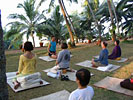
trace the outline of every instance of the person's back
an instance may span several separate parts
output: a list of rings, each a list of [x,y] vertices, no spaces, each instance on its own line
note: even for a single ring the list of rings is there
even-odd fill
[[[20,56],[19,67],[18,72],[24,75],[27,74],[31,74],[35,72],[36,68],[36,58],[34,55],[32,58],[28,58],[24,55],[22,55]]]
[[[66,49],[63,49],[63,50],[59,52],[59,54],[57,58],[58,63],[60,68],[69,68],[70,58],[70,51]]]
[[[91,100],[94,94],[94,91],[92,87],[90,86],[85,87],[87,88],[81,89],[77,89],[71,93],[70,98],[72,98],[68,100]]]
[[[91,100],[93,98],[94,92],[93,88],[90,86],[88,86],[91,76],[90,72],[86,69],[81,69],[77,71],[76,74],[76,82],[78,86],[78,89],[74,90],[71,94],[70,93],[69,100]]]

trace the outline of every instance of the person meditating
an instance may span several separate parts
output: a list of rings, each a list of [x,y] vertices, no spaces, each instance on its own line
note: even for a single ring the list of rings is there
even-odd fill
[[[17,75],[16,78],[13,79],[14,87],[14,89],[17,89],[20,85],[20,84],[17,80],[18,77],[22,77],[27,75],[32,74],[36,72],[36,58],[35,54],[31,52],[33,50],[33,46],[31,42],[27,42],[25,43],[24,44],[24,54],[20,56],[19,63],[18,72],[15,74]]]
[[[49,54],[48,54],[51,58],[56,59],[57,58],[56,51],[56,41],[54,40],[56,40],[54,36],[52,36],[52,39],[48,47],[48,49],[47,49]]]
[[[105,42],[101,42],[102,51],[101,49],[101,51],[98,59],[92,59],[92,63],[91,61],[92,65],[92,67],[105,66],[109,65],[108,64],[108,50],[106,49],[107,45],[107,43]]]
[[[92,100],[92,99],[94,95],[94,91],[92,87],[90,86],[88,86],[91,76],[90,72],[86,69],[81,69],[77,71],[76,74],[76,82],[78,86],[78,89],[74,90],[71,94],[70,93],[69,100]]]
[[[115,60],[116,59],[117,60],[118,59],[119,60],[121,56],[121,49],[119,45],[119,40],[117,40],[114,42],[115,46],[112,52],[108,57],[108,59]]]
[[[59,52],[56,62],[56,66],[52,68],[51,67],[51,72],[56,73],[58,69],[64,70],[69,69],[70,59],[70,51],[66,48],[68,48],[68,45],[66,43],[62,43],[61,45],[61,49],[63,49]]]

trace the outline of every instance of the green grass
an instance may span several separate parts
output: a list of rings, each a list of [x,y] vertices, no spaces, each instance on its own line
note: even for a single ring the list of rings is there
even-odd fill
[[[95,75],[92,77],[89,85],[93,86],[95,92],[95,94],[93,100],[132,100],[132,97],[109,91],[105,89],[94,87],[93,85],[94,83],[99,81],[107,76],[111,76],[121,78],[129,77],[131,72],[133,68],[131,67],[133,67],[131,62],[133,61],[133,44],[121,43],[122,53],[122,57],[127,57],[129,58],[128,62],[123,63],[119,63],[112,61],[109,60],[109,63],[124,66],[116,71],[110,73],[106,72],[102,72],[95,70],[91,69],[87,69],[90,70]],[[70,92],[71,92],[77,88],[77,86],[75,82],[69,81],[62,81],[51,78],[50,78],[45,74],[47,73],[42,72],[42,70],[53,67],[55,64],[55,62],[47,62],[37,59],[37,71],[41,72],[42,76],[42,80],[43,79],[51,83],[51,84],[46,86],[35,88],[20,92],[16,93],[8,86],[9,94],[9,100],[27,100],[38,97],[47,95],[61,90],[65,89]],[[96,46],[82,45],[84,46],[77,46],[76,48],[72,49],[71,50],[71,51],[74,56],[71,58],[70,67],[77,70],[83,67],[77,66],[76,67],[75,63],[80,62],[86,60],[91,60],[94,55],[98,55],[101,49],[100,47]],[[19,57],[21,53],[17,54],[12,54],[6,55],[7,59],[7,69],[6,67],[7,72],[17,71],[18,67]],[[41,50],[35,51],[38,55],[38,56],[42,56],[46,53],[46,49]],[[110,44],[108,47],[109,52],[111,53],[112,49],[113,49],[114,45]],[[56,100],[55,98],[54,100]]]
[[[123,43],[132,44],[133,44],[133,40],[127,40],[123,41]]]

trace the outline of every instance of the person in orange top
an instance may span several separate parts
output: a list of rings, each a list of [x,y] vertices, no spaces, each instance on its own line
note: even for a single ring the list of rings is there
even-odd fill
[[[32,74],[36,72],[36,58],[35,54],[31,52],[33,50],[33,46],[31,42],[26,42],[24,45],[24,51],[25,51],[23,55],[20,56],[19,63],[18,72],[16,73],[17,75],[18,76],[13,80],[14,86],[15,84],[14,88],[17,89],[18,88],[20,84],[17,80],[17,77],[20,77],[27,75]]]

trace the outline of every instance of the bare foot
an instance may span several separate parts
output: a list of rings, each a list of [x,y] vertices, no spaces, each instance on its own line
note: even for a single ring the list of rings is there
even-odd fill
[[[14,87],[14,89],[17,89],[20,85],[20,83],[17,83]]]
[[[43,81],[40,81],[40,84],[43,84]]]
[[[93,65],[92,66],[92,67],[97,68],[99,66]]]

